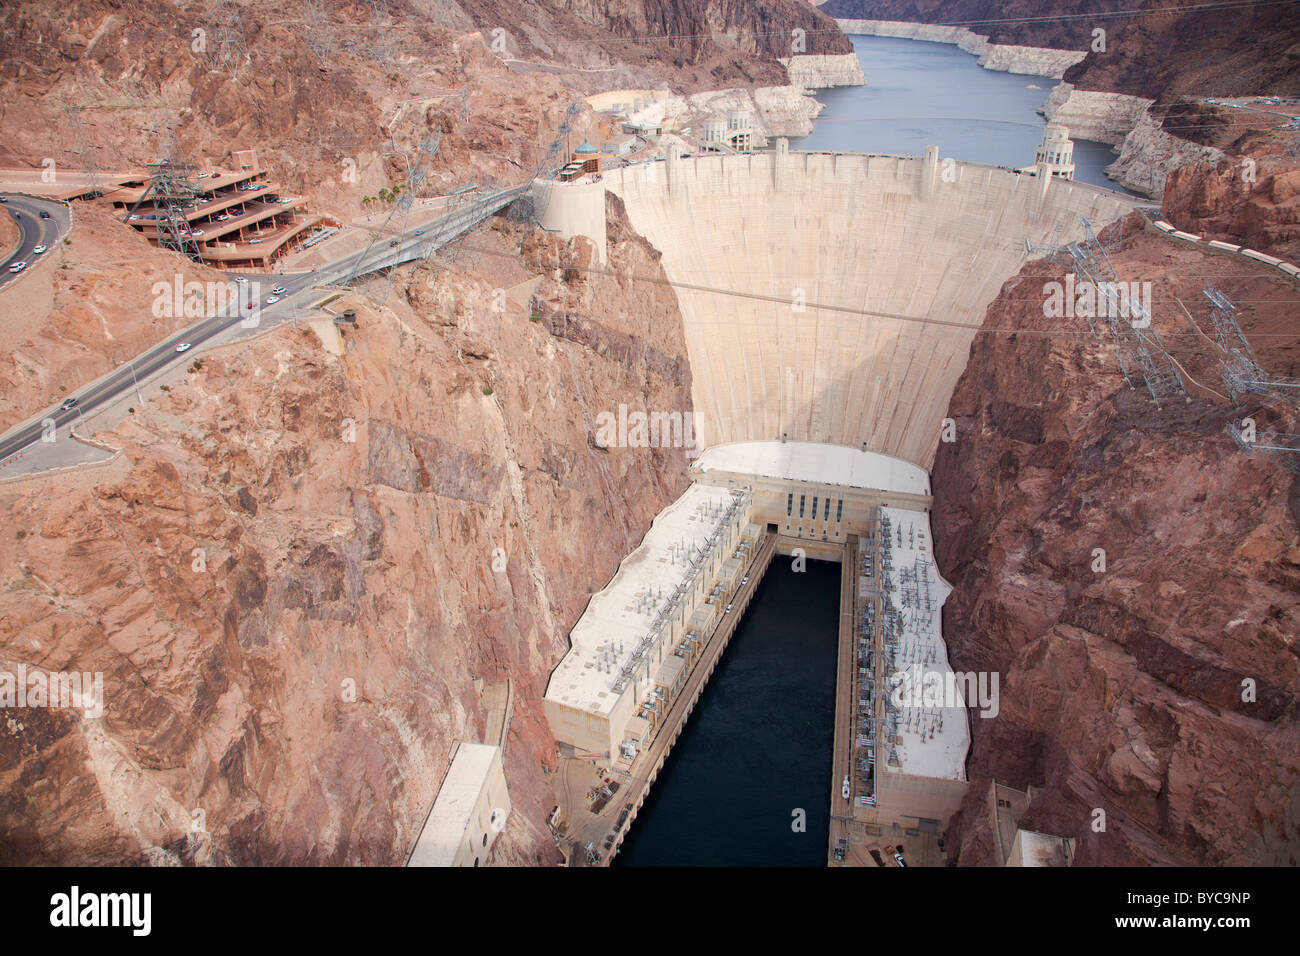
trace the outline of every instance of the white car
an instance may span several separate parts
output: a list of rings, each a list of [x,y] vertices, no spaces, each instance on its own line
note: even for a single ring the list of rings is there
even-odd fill
[[[9,270],[10,273],[18,273],[25,269],[27,264],[25,261],[19,261],[10,265]]]
[[[44,244],[40,244],[35,246],[32,251],[33,255],[38,255],[42,254],[48,249]]]
[[[195,230],[190,234],[195,237],[201,237],[204,235],[204,231],[201,229]]]
[[[280,296],[284,296],[287,291],[286,287],[281,285],[277,285],[271,290],[273,295]]]
[[[724,613],[729,613],[733,610],[733,605],[729,603],[726,607],[726,608]]]
[[[243,276],[236,276],[234,279],[235,282],[239,284],[248,284],[248,279]]]
[[[265,304],[269,306],[274,304],[280,301],[280,297],[276,295],[271,295],[265,300]]]
[[[842,782],[842,788],[841,793],[843,799],[850,799],[851,795],[850,781],[848,775],[844,775]]]
[[[283,197],[280,198],[276,201],[281,204],[285,204],[293,202],[293,198]]]
[[[181,343],[176,346],[176,352],[181,353],[187,351],[192,346],[188,343]]]

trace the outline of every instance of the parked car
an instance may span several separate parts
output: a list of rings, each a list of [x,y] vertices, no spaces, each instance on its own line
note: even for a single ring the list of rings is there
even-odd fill
[[[901,867],[906,868],[907,866],[902,854],[896,852],[893,857],[898,866]]]

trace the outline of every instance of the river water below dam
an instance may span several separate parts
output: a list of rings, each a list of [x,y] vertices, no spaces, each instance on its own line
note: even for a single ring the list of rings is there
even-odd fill
[[[949,44],[888,37],[851,36],[867,85],[818,90],[815,97],[826,106],[809,136],[791,140],[791,149],[871,152],[922,156],[927,145],[938,145],[941,157],[1015,168],[1031,165],[1046,122],[1037,112],[1058,81],[1051,78],[986,70],[978,65],[977,57]],[[1075,139],[1074,154],[1077,180],[1132,194],[1105,175],[1103,169],[1117,158],[1108,144]]]
[[[835,563],[808,561],[802,572],[792,570],[792,557],[776,554],[747,611],[614,861],[614,865],[824,866],[827,857],[841,567]],[[807,825],[801,833],[793,828],[795,810],[804,810]]]
[[[614,865],[744,865],[826,866],[828,846],[840,566],[810,561],[804,573],[792,572],[790,557],[776,557],[614,861]],[[1019,168],[1031,164],[1045,124],[1038,113],[1055,80],[983,70],[975,57],[952,45],[902,39],[854,36],[868,86],[821,90],[817,97],[828,105],[809,136],[791,143],[793,149],[836,150],[921,155],[928,144],[938,144],[941,157]],[[1106,144],[1075,141],[1076,178],[1119,190],[1101,171],[1114,157]],[[806,831],[797,833],[791,826],[794,809],[806,811]]]

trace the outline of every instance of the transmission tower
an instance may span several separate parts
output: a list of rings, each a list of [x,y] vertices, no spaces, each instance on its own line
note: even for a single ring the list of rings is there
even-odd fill
[[[427,165],[440,146],[441,131],[435,130],[426,135],[420,146],[415,163],[408,164],[407,179],[383,225],[372,231],[371,240],[356,261],[348,276],[342,280],[342,284],[349,285],[362,275],[372,270],[368,263],[372,252],[384,241],[394,241],[393,237],[400,237],[404,232],[410,209],[428,174]],[[389,267],[389,275],[381,303],[385,302],[391,288],[395,267]]]
[[[370,31],[371,37],[367,47],[367,55],[387,71],[391,71],[396,57],[396,48],[392,39],[392,28],[387,0],[366,0],[370,10]]]
[[[202,261],[201,249],[184,214],[185,206],[195,200],[202,191],[193,180],[195,169],[193,164],[173,162],[170,158],[146,165],[150,175],[150,185],[128,213],[124,221],[129,221],[130,215],[148,198],[152,198],[157,218],[155,222],[159,247],[178,252],[196,261]]]
[[[214,68],[228,72],[232,80],[238,79],[241,70],[250,59],[244,41],[241,26],[241,15],[238,6],[233,3],[227,2],[220,11],[218,24],[214,30],[212,58]]]
[[[82,117],[83,106],[70,106],[66,108],[69,113],[68,121],[73,143],[71,152],[77,157],[77,164],[86,176],[89,193],[99,196],[101,189],[98,161],[89,146]]]

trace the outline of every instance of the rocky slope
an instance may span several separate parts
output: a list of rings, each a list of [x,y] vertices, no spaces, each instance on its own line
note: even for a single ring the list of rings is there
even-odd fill
[[[494,859],[533,864],[557,860],[545,822],[555,799],[545,772],[555,755],[539,706],[547,675],[565,650],[567,629],[663,506],[685,487],[687,461],[681,451],[594,449],[589,418],[622,402],[651,409],[688,408],[690,383],[680,321],[666,285],[628,282],[630,273],[662,278],[655,251],[629,233],[613,207],[609,274],[588,272],[594,249],[497,220],[473,235],[453,268],[424,268],[379,311],[355,297],[361,323],[337,358],[309,330],[289,328],[213,353],[117,428],[97,435],[125,452],[103,470],[1,486],[0,659],[5,665],[103,672],[107,708],[98,720],[65,710],[9,710],[0,731],[0,842],[6,863],[402,863],[437,790],[453,740],[480,739],[487,718],[477,693],[483,682],[513,681],[516,696],[504,763],[515,811]],[[577,317],[568,324],[532,320],[553,312]],[[540,283],[500,297],[534,274]]]
[[[1226,422],[1251,414],[1263,425],[1278,418],[1278,407],[1253,401],[1238,409],[1212,391],[1193,387],[1196,398],[1155,406],[1147,392],[1126,388],[1110,349],[1087,332],[1085,321],[1043,318],[1044,283],[1063,276],[1063,268],[1034,261],[1006,285],[986,317],[985,328],[1022,330],[978,336],[950,406],[959,438],[940,447],[934,471],[936,554],[944,575],[956,588],[945,608],[945,629],[955,670],[1001,673],[1001,711],[997,719],[972,719],[971,790],[947,837],[960,865],[997,865],[987,801],[989,781],[1039,789],[1020,826],[1076,838],[1078,864],[1294,865],[1300,858],[1300,734],[1294,702],[1300,682],[1300,480],[1270,459],[1239,452],[1223,433]],[[1180,362],[1198,382],[1219,391],[1217,350],[1182,314],[1179,301],[1209,330],[1199,291],[1207,275],[1243,308],[1241,322],[1264,366],[1273,374],[1295,375],[1297,365],[1291,318],[1300,299],[1290,283],[1266,277],[1230,258],[1178,247],[1129,223],[1122,243],[1113,231],[1104,237],[1121,278],[1153,281],[1156,325]]]
[[[1171,13],[1163,0],[1098,0],[1082,12],[1073,0],[828,0],[819,8],[834,17],[958,25],[990,38],[991,42],[1089,52],[1087,57],[1065,73],[1064,79],[1082,89],[1156,98],[1190,94],[1231,96],[1300,91],[1300,50],[1293,10],[1287,4],[1224,6],[1204,10],[1184,9]],[[1093,50],[1094,32],[1105,30],[1105,50]]]
[[[1166,187],[1162,209],[1166,218],[1180,229],[1215,239],[1236,243],[1295,262],[1300,262],[1300,167],[1294,161],[1262,159],[1245,168],[1240,161],[1185,166],[1173,172]],[[1243,175],[1249,168],[1254,181]]]

